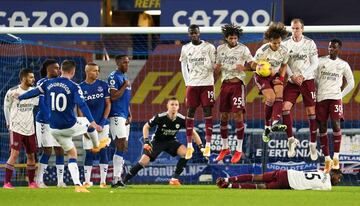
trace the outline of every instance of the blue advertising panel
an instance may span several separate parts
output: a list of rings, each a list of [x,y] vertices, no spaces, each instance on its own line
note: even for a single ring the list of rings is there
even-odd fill
[[[266,26],[272,21],[282,21],[282,0],[225,0],[201,0],[197,1],[189,0],[184,0],[180,1],[176,0],[167,0],[162,2],[161,9],[162,12],[160,22],[162,26],[188,26],[191,24],[196,24],[200,26],[221,26],[228,23],[233,23],[242,26]]]
[[[51,1],[29,0],[1,0],[0,17],[0,26],[5,27],[88,27],[101,26],[101,0],[61,0]],[[26,35],[26,39],[44,40],[44,35]],[[64,39],[64,35],[51,35],[51,38],[58,40]],[[78,38],[83,38],[79,35],[74,35]]]

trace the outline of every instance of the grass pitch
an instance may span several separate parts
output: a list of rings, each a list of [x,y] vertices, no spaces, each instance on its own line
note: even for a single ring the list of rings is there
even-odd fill
[[[306,191],[284,190],[251,190],[229,189],[219,189],[214,185],[184,185],[179,187],[175,187],[164,185],[131,185],[124,189],[101,189],[95,186],[89,189],[92,193],[75,193],[73,186],[66,189],[60,189],[53,187],[46,189],[42,189],[32,190],[25,187],[18,187],[14,190],[10,190],[0,189],[0,205],[10,205],[39,206],[43,205],[50,206],[54,206],[58,205],[65,206],[82,206],[102,206],[113,205],[122,206],[129,205],[140,206],[144,205],[149,206],[160,206],[164,205],[173,206],[179,205],[183,206],[188,205],[197,206],[208,205],[218,205],[222,206],[231,205],[262,205],[260,206],[273,205],[279,206],[284,205],[304,205],[302,206],[314,205],[337,206],[342,205],[351,206],[360,204],[360,187],[346,187],[344,186],[334,187],[332,191]]]

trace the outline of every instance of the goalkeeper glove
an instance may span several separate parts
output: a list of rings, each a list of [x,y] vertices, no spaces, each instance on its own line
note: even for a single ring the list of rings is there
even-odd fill
[[[147,137],[144,142],[144,144],[143,149],[149,152],[153,151],[152,150],[152,145],[149,139]]]

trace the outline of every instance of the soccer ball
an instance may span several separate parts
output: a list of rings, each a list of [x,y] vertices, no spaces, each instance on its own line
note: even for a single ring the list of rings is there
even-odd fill
[[[272,70],[271,65],[268,61],[264,60],[259,60],[261,61],[257,62],[256,71],[257,74],[262,77],[267,77],[271,75],[272,74]]]

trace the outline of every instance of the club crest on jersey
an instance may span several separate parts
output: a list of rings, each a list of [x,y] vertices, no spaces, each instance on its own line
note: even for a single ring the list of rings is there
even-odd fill
[[[100,85],[97,90],[100,92],[103,92],[103,89]]]
[[[110,85],[115,85],[115,80],[111,79],[113,80],[110,80]]]
[[[178,129],[180,128],[180,124],[176,124],[175,126],[177,130]]]
[[[206,56],[207,55],[207,51],[202,51],[201,54],[202,56]]]

